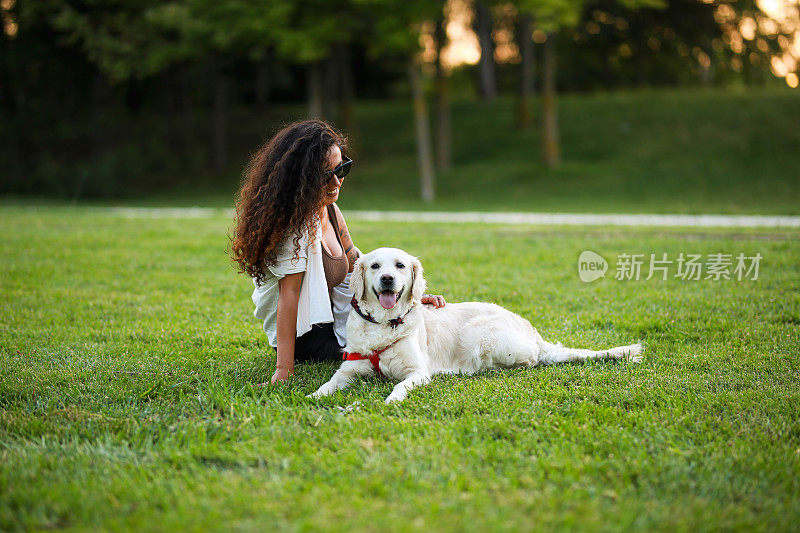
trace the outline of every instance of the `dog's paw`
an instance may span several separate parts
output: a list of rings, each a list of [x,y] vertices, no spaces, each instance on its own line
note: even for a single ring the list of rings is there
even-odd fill
[[[641,354],[643,350],[642,344],[638,343],[630,346],[626,352],[626,358],[628,362],[635,363],[639,363],[643,360]]]
[[[398,394],[392,393],[386,398],[385,403],[385,404],[389,405],[394,403],[398,403],[404,400],[406,396],[405,394]]]
[[[335,384],[329,381],[325,383],[321,386],[314,392],[308,395],[307,397],[310,398],[318,399],[325,396],[328,396],[336,392],[338,388]]]

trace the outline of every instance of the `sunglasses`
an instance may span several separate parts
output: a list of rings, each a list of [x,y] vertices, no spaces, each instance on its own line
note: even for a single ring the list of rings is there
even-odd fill
[[[335,176],[340,180],[342,180],[346,177],[350,170],[353,160],[345,156],[344,156],[343,160],[338,166],[331,170],[325,171],[325,175],[329,175],[330,176],[327,181],[329,184]]]

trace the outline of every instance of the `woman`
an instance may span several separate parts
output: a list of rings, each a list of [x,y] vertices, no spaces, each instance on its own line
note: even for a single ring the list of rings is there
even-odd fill
[[[255,284],[253,299],[256,306],[255,315],[262,320],[271,345],[277,349],[277,367],[270,383],[283,382],[293,375],[295,361],[322,360],[340,360],[345,340],[345,327],[352,295],[348,287],[353,264],[360,254],[353,242],[342,214],[336,204],[342,184],[353,162],[341,154],[346,148],[345,138],[324,121],[310,120],[291,124],[280,131],[254,154],[246,170],[236,209],[236,227],[232,240],[232,255],[242,271],[251,276]],[[422,301],[439,307],[445,304],[441,297],[426,295]]]

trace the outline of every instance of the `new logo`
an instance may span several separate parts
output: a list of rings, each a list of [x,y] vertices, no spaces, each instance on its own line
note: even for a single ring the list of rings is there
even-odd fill
[[[581,281],[586,282],[592,282],[604,276],[608,269],[608,263],[602,256],[592,251],[586,250],[581,253],[578,260],[578,270]]]

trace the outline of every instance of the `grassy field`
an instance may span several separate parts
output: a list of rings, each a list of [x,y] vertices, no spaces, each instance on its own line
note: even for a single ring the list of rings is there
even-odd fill
[[[539,128],[519,132],[514,126],[514,100],[502,99],[492,105],[460,100],[452,104],[453,168],[437,176],[437,201],[428,207],[420,203],[410,102],[363,102],[356,108],[360,130],[358,151],[349,153],[356,161],[340,203],[348,209],[382,209],[495,210],[581,212],[800,214],[800,127],[800,92],[793,90],[680,90],[672,89],[562,96],[559,109],[563,164],[551,170],[541,163]],[[230,206],[246,157],[276,125],[300,117],[304,109],[276,107],[262,117],[241,109],[234,119],[232,164],[226,177],[186,176],[182,184],[158,195],[126,200],[132,204]],[[136,130],[140,138],[147,138],[155,123]]]
[[[392,385],[377,379],[363,380],[350,390],[316,403],[304,398],[332,374],[333,364],[302,365],[290,386],[256,387],[273,373],[273,355],[252,313],[250,281],[234,272],[225,256],[227,219],[126,219],[80,209],[3,207],[0,228],[0,530],[67,528],[71,529],[421,531],[550,530],[793,530],[800,519],[800,251],[798,231],[640,230],[349,223],[358,245],[365,250],[390,243],[422,256],[430,288],[452,301],[492,300],[530,319],[545,338],[576,346],[601,347],[643,340],[646,350],[641,365],[601,362],[437,378],[396,407],[382,404]],[[616,281],[612,276],[587,285],[578,280],[577,257],[586,248],[612,259],[621,253],[763,254],[758,281]]]

